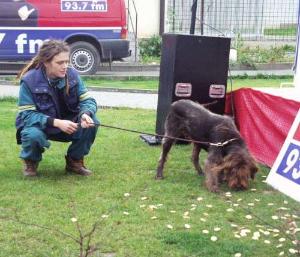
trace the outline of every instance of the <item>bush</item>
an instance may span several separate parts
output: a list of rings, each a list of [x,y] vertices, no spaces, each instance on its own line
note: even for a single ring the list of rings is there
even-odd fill
[[[255,67],[255,64],[267,63],[269,64],[276,63],[293,62],[294,58],[294,54],[289,54],[293,51],[292,50],[296,51],[295,50],[292,46],[283,45],[285,46],[272,46],[269,48],[262,48],[258,46],[254,47],[255,48],[245,47],[238,49],[238,58],[237,63],[250,66]]]
[[[139,42],[139,46],[140,56],[141,56],[143,60],[148,59],[151,57],[158,58],[161,56],[161,37],[158,35],[154,35],[149,38],[145,38],[140,40]]]
[[[244,65],[255,68],[257,64],[287,63],[290,63],[294,61],[295,46],[286,44],[281,46],[259,47],[261,46],[252,47],[246,46],[242,38],[238,35],[232,43],[232,47],[236,49],[238,58],[236,62],[230,61],[230,65],[235,66],[233,65],[239,64]],[[161,51],[161,46],[162,40],[160,35],[154,35],[149,38],[144,38],[139,41],[139,50],[141,61],[145,63],[156,62],[160,63]]]

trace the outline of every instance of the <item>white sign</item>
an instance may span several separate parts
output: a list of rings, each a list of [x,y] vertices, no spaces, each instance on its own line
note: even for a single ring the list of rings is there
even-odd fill
[[[266,182],[283,193],[300,202],[300,108],[286,139],[268,176]]]
[[[175,96],[180,97],[190,97],[192,93],[192,84],[190,83],[176,83],[175,92]]]

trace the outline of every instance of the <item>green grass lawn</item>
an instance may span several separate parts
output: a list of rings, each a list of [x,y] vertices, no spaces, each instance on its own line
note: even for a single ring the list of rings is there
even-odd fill
[[[137,79],[123,80],[111,79],[113,80],[105,79],[95,79],[83,78],[84,81],[86,86],[93,87],[109,88],[128,89],[134,89],[153,90],[157,90],[158,88],[158,80],[152,79],[154,80]]]
[[[232,196],[226,196],[227,187],[223,185],[221,194],[214,194],[207,191],[203,184],[205,178],[197,176],[190,161],[191,145],[177,145],[172,149],[165,171],[166,178],[161,181],[154,181],[155,171],[160,152],[160,147],[151,147],[140,140],[137,134],[101,128],[91,152],[86,159],[87,166],[95,172],[91,177],[82,177],[74,175],[67,175],[64,170],[64,156],[68,144],[53,142],[51,148],[44,153],[39,169],[39,178],[27,179],[22,176],[22,164],[18,157],[20,147],[15,144],[14,120],[17,110],[15,101],[1,100],[0,105],[0,153],[2,158],[0,164],[0,256],[45,257],[79,256],[79,244],[74,241],[80,239],[77,224],[85,234],[98,221],[99,227],[92,236],[92,244],[99,242],[100,250],[92,256],[145,257],[181,257],[185,256],[224,257],[242,256],[255,257],[275,257],[284,252],[283,256],[295,256],[288,251],[298,247],[291,242],[299,237],[299,232],[293,234],[294,223],[299,224],[300,209],[299,204],[263,183],[270,169],[261,166],[256,178],[251,184],[251,189],[243,192],[232,192]],[[156,115],[154,111],[135,109],[103,109],[97,113],[103,124],[111,125],[149,132],[154,132]],[[252,239],[254,233],[261,236]]]
[[[90,77],[92,76],[82,76],[83,80],[86,86],[91,87],[110,88],[117,89],[153,90],[157,91],[159,86],[159,80],[140,77],[130,77],[126,79],[104,79],[98,76]],[[244,76],[235,76],[231,78],[233,79],[228,79],[227,84],[228,91],[230,91],[232,81],[232,86],[233,90],[245,87],[250,87],[254,88],[261,87],[272,87],[276,88],[280,87],[280,83],[286,82],[290,83],[294,81],[292,76],[271,76],[259,75],[255,77],[246,76],[246,75]],[[6,80],[11,81],[18,86],[19,82],[15,78],[7,77]]]
[[[89,86],[105,88],[109,88],[132,89],[137,89],[158,90],[159,82],[158,80],[145,80],[141,79],[121,80],[93,79],[85,78],[84,80],[86,85]],[[282,78],[269,78],[271,79],[257,78],[253,79],[251,78],[235,78],[235,76],[232,80],[232,86],[233,90],[244,87],[253,87],[251,88],[260,87],[279,87],[282,82],[290,82],[294,81],[292,77]],[[227,86],[229,92],[231,87],[231,83],[228,79]]]
[[[266,35],[271,36],[269,35],[276,36],[295,36],[297,33],[297,26],[295,25],[296,26],[292,26],[285,28],[265,28],[264,31],[264,35]]]

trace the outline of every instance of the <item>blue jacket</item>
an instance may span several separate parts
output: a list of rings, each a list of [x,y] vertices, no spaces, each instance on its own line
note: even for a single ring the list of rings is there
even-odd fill
[[[49,120],[53,120],[55,118],[72,120],[77,122],[79,117],[85,112],[91,116],[95,115],[97,108],[96,101],[89,95],[87,90],[76,71],[72,68],[68,68],[67,75],[69,86],[69,95],[66,94],[65,85],[65,78],[49,81],[43,69],[39,68],[30,70],[21,78],[18,107],[19,105],[19,112],[16,119],[17,137],[18,144],[20,141],[19,134],[24,126],[34,126],[44,130],[46,134],[56,134],[62,132],[57,128],[53,127]],[[65,109],[63,113],[61,111],[61,103],[63,100]],[[59,99],[58,93],[62,95],[63,99]]]

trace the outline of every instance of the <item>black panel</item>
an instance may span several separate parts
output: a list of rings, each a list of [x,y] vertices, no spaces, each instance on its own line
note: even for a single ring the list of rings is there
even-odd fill
[[[169,109],[172,102],[181,99],[190,99],[201,104],[212,104],[207,107],[215,113],[223,114],[225,106],[225,94],[222,98],[210,95],[210,88],[219,88],[211,85],[223,85],[226,93],[229,60],[230,42],[230,38],[218,37],[211,37],[191,35],[169,34],[162,35],[162,52],[160,68],[160,77],[156,126],[156,134],[164,134],[164,122]],[[192,85],[191,96],[176,96],[175,89],[177,83],[188,83]]]

